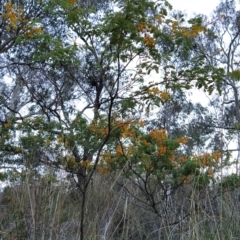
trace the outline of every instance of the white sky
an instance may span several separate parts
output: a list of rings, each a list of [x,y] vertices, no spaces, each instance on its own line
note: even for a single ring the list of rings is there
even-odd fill
[[[218,4],[219,4],[220,0],[168,0],[169,2],[173,7],[173,9],[177,10],[181,10],[186,12],[187,13],[202,13],[208,15],[213,11]]]
[[[180,10],[186,13],[188,16],[189,17],[194,14],[201,14],[210,15],[216,7],[220,2],[220,0],[168,0],[169,3],[173,6],[173,10]],[[208,99],[206,96],[206,94],[201,90],[196,90],[196,92],[194,92],[190,98],[193,102],[199,102],[199,99],[201,99],[201,101],[200,103],[204,105],[207,105],[209,100]]]

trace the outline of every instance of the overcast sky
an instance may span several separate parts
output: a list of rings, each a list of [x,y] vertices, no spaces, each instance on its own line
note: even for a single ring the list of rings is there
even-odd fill
[[[168,0],[171,4],[173,7],[173,9],[185,11],[189,13],[191,12],[198,13],[202,13],[207,15],[211,13],[213,11],[220,1],[221,0]]]

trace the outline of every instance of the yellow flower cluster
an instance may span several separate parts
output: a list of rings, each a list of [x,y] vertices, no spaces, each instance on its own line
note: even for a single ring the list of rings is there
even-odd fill
[[[108,176],[111,170],[111,167],[110,166],[106,166],[98,165],[97,168],[98,173],[99,173],[104,176]]]
[[[213,160],[218,163],[222,155],[220,152],[214,152],[212,155]]]
[[[179,33],[186,37],[193,38],[197,37],[200,33],[200,32],[204,32],[205,34],[206,30],[204,27],[196,26],[191,27],[190,29],[185,27],[180,29],[178,32]]]
[[[12,122],[6,122],[8,123],[4,123],[4,128],[10,128],[12,124],[10,123]]]
[[[145,121],[141,120],[140,119],[138,123],[140,127],[143,127],[145,125]]]
[[[206,153],[204,154],[200,156],[199,155],[199,159],[202,165],[205,166],[209,166],[211,162],[211,157],[209,153]]]
[[[151,172],[155,169],[154,168],[151,164],[147,164],[145,167],[146,171]]]
[[[90,167],[90,161],[88,160],[83,161],[83,159],[80,163],[81,166],[87,169]]]
[[[74,157],[72,156],[68,156],[66,157],[67,159],[67,165],[72,167],[76,165],[77,163]]]
[[[57,137],[57,142],[60,146],[64,141],[64,135],[63,134],[59,134]]]
[[[162,22],[163,15],[160,14],[155,17],[155,18],[158,22],[160,25]]]
[[[166,129],[161,129],[159,130],[152,130],[149,134],[150,136],[160,144],[162,144],[164,140],[164,139],[168,138],[168,135],[166,131],[164,130]]]
[[[149,135],[156,141],[158,146],[156,155],[161,156],[165,155],[166,151],[167,153],[167,147],[163,144],[165,143],[163,143],[166,138],[168,138],[168,136],[165,130],[163,129],[159,129],[161,130],[152,130]]]
[[[48,136],[45,141],[45,144],[43,144],[47,147],[49,147],[50,146],[52,142],[50,138]]]
[[[191,179],[190,180],[190,176],[182,176],[181,178],[181,182],[185,184],[186,184],[190,183]]]
[[[124,122],[120,120],[117,120],[116,123],[116,128],[121,130],[120,138],[121,136],[121,138],[125,138],[127,137],[132,138],[134,134],[134,132],[132,128],[131,128],[133,124],[133,123],[128,122]]]
[[[136,30],[141,34],[143,34],[144,32],[143,38],[144,44],[148,47],[150,48],[155,47],[156,43],[156,42],[152,36],[151,37],[150,33],[153,33],[157,31],[157,28],[151,24],[146,25],[148,24],[142,22],[138,22],[136,25]]]
[[[33,27],[29,28],[26,32],[27,33],[25,33],[28,38],[31,38],[35,35],[44,33],[43,32],[43,31],[41,27]]]
[[[108,127],[104,126],[103,127],[101,123],[99,124],[95,121],[93,121],[89,126],[90,131],[94,133],[95,137],[95,139],[97,139],[105,137],[108,135],[109,131]]]
[[[155,47],[156,43],[157,42],[153,39],[154,38],[149,35],[150,34],[145,33],[144,36],[144,41],[146,46],[149,47]]]
[[[73,5],[75,4],[75,0],[67,0],[67,2],[68,2],[72,5]]]
[[[150,94],[154,94],[155,95],[159,94],[160,91],[159,90],[157,87],[152,87],[154,88],[150,88],[146,91]]]
[[[197,160],[198,159],[202,166],[208,166],[206,167],[212,166],[219,162],[220,159],[222,155],[220,152],[215,152],[211,154],[209,153],[205,153],[199,156],[196,156]]]
[[[137,147],[134,145],[130,145],[132,146],[129,146],[126,152],[126,156],[129,157],[133,156],[132,155],[137,153],[138,151]]]
[[[147,142],[144,138],[144,140],[142,140],[142,144],[145,146],[151,146],[151,143]]]
[[[188,139],[186,137],[182,137],[176,140],[177,143],[186,144],[188,143]]]
[[[116,156],[123,156],[124,154],[122,145],[121,147],[119,144],[116,148]]]
[[[8,1],[5,5],[6,10],[7,11],[2,14],[2,18],[7,22],[8,22],[6,29],[8,31],[14,30],[15,31],[20,27],[22,27],[22,29],[28,38],[32,38],[33,36],[37,34],[41,34],[43,31],[41,27],[35,27],[30,24],[28,19],[24,17],[24,14],[23,9],[19,8],[17,10],[15,4],[13,4],[9,2]]]
[[[9,24],[6,28],[8,31],[13,30],[17,30],[18,26],[18,24],[23,22],[23,11],[20,7],[18,10],[15,10],[15,5],[9,2],[8,1],[5,5],[6,10],[7,11],[2,14],[2,17],[4,20],[9,22]]]
[[[173,21],[172,24],[172,30],[173,34],[179,33],[180,34],[186,37],[193,38],[197,37],[201,32],[205,33],[206,31],[206,27],[202,26],[194,25],[189,28],[187,27],[181,27],[179,26],[179,22],[177,21]]]
[[[178,161],[181,163],[185,162],[187,158],[184,156],[180,156],[182,157],[179,157]]]
[[[142,22],[138,23],[137,23],[136,27],[138,32],[142,32],[146,30],[148,30],[148,28],[146,24],[144,23],[140,23]]]
[[[206,33],[207,29],[206,31],[206,27],[202,26],[199,26],[193,25],[191,28],[192,37],[197,37],[198,36],[200,32]]]
[[[168,159],[169,162],[174,164],[176,163],[173,163],[173,162],[175,158],[175,156],[174,151],[171,151],[171,154],[169,158]],[[176,167],[176,166],[175,165],[175,167]]]
[[[22,148],[18,147],[15,148],[15,153],[18,154],[18,153],[22,153]]]
[[[152,24],[148,24],[147,26],[147,24],[142,22],[138,22],[136,25],[136,30],[140,33],[145,33],[147,32],[151,33],[155,33],[157,31],[157,27]]]
[[[160,95],[161,99],[163,99],[165,101],[169,99],[169,93],[165,91],[161,92]]]
[[[174,168],[178,168],[180,166],[175,162],[173,162],[172,165]]]
[[[179,24],[178,21],[173,21],[172,23],[172,27],[173,31],[176,31]]]
[[[165,154],[167,150],[166,146],[160,145],[158,149],[157,154],[158,156],[162,156],[165,155]]]
[[[207,172],[210,177],[214,177],[214,172],[212,168],[213,167],[209,167],[207,171]]]
[[[103,155],[103,161],[109,164],[112,162],[112,159],[109,152],[104,152]]]
[[[96,130],[95,122],[92,122],[89,126],[90,131],[95,132]]]

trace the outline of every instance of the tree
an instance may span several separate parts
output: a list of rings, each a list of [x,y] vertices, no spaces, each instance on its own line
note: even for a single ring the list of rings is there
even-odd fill
[[[205,61],[209,66],[211,68],[221,68],[222,74],[221,73],[222,82],[219,86],[223,95],[215,97],[214,107],[219,110],[217,114],[219,116],[213,126],[219,129],[221,135],[220,140],[224,146],[223,151],[231,150],[225,141],[224,136],[232,138],[231,142],[237,136],[237,146],[236,150],[238,153],[237,160],[239,157],[239,137],[238,124],[240,120],[239,116],[238,75],[238,56],[239,36],[238,13],[236,10],[236,1],[221,1],[212,15],[212,21],[208,20],[206,16],[202,16],[206,25],[208,23],[208,30],[205,36],[198,36],[196,43],[196,53],[202,55]]]
[[[98,171],[103,172],[111,166],[107,159],[116,158],[116,168],[123,167],[130,162],[126,174],[135,175],[148,187],[143,190],[149,192],[150,182],[155,175],[159,184],[174,172],[175,176],[172,181],[176,186],[185,181],[181,177],[186,177],[202,167],[198,163],[200,157],[186,162],[195,166],[189,172],[184,162],[175,172],[174,167],[177,148],[187,141],[179,136],[170,139],[164,129],[153,129],[149,131],[142,129],[139,111],[143,108],[147,113],[153,105],[159,106],[167,101],[169,97],[168,90],[162,90],[163,86],[167,89],[191,88],[193,79],[199,88],[204,87],[211,91],[215,85],[213,80],[205,77],[215,73],[214,69],[206,70],[202,59],[192,55],[194,38],[207,31],[199,19],[192,19],[186,27],[182,18],[169,17],[168,12],[172,9],[167,1],[156,2],[147,0],[135,2],[124,0],[113,2],[116,6],[113,10],[111,4],[103,4],[99,2],[82,3],[77,1],[43,1],[31,7],[38,12],[38,5],[42,12],[36,15],[40,21],[30,21],[30,29],[26,28],[13,42],[19,45],[10,45],[5,51],[8,62],[2,69],[7,68],[13,79],[13,86],[2,85],[1,104],[5,117],[2,121],[1,136],[1,146],[2,166],[8,167],[14,164],[21,164],[30,171],[34,171],[42,166],[49,166],[64,170],[72,177],[81,194],[81,239],[84,239],[85,206],[89,187],[93,176]],[[11,16],[21,16],[21,8],[8,2],[4,5],[6,32],[8,27],[15,33],[15,25],[19,24],[24,29],[19,17],[12,23]],[[164,77],[159,81],[152,80],[147,82],[144,78],[153,71],[157,72],[163,67]],[[219,154],[202,157],[204,161],[215,163]],[[186,65],[169,65],[170,60],[177,57]],[[150,203],[157,214],[161,217],[161,211],[155,208],[154,198]],[[140,152],[146,159],[141,158],[136,151]],[[22,15],[27,13],[28,3]],[[7,99],[10,94],[15,96],[11,99]],[[186,62],[191,63],[188,68]],[[150,193],[149,197],[156,197]],[[154,152],[159,152],[155,157]]]

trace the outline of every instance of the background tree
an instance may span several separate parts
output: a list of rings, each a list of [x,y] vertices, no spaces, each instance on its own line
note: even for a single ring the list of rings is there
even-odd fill
[[[219,130],[218,138],[222,145],[223,151],[234,150],[229,146],[229,142],[236,142],[236,147],[234,151],[238,152],[237,160],[239,157],[239,136],[238,125],[239,119],[238,72],[238,54],[239,38],[238,13],[235,1],[221,1],[211,16],[212,20],[208,20],[206,16],[202,16],[205,22],[208,26],[208,30],[205,36],[199,36],[196,42],[195,41],[197,54],[201,54],[210,68],[222,68],[222,84],[220,85],[222,96],[217,95],[212,99],[210,104],[214,108],[215,114],[215,123],[211,124],[214,127]]]

